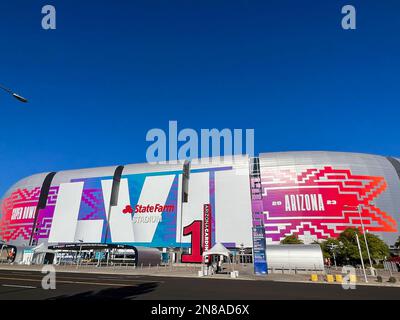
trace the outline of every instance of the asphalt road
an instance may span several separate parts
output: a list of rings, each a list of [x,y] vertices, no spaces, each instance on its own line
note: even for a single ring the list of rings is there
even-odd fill
[[[345,290],[339,285],[276,282],[272,281],[257,281],[243,280],[165,277],[158,277],[129,275],[74,273],[56,273],[56,290],[44,290],[41,285],[43,274],[33,271],[22,271],[0,270],[0,300],[29,299],[27,300],[58,299],[90,300],[97,299],[115,299],[120,300],[131,299],[184,300],[191,299],[196,300],[211,299],[240,300],[253,299],[257,300],[284,299],[400,299],[400,288],[368,286],[358,286],[353,290]]]

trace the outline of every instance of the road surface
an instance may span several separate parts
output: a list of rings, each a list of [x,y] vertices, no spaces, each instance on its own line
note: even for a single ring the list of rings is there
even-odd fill
[[[282,299],[400,299],[400,288],[369,286],[359,286],[354,290],[344,290],[341,285],[329,284],[295,283],[268,281],[259,281],[231,279],[212,279],[196,278],[162,277],[138,275],[98,274],[56,272],[56,290],[44,290],[41,283],[44,275],[35,271],[0,270],[0,300],[21,299],[35,300],[40,299],[107,299],[162,300],[198,300],[209,299],[240,300],[253,299],[257,300]]]

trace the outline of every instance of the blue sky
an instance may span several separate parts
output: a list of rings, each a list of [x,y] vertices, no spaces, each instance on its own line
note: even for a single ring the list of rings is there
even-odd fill
[[[0,81],[30,99],[29,104],[23,104],[0,92],[0,195],[18,179],[34,173],[86,167],[143,162],[148,144],[145,140],[146,132],[153,128],[168,128],[168,120],[177,120],[179,128],[244,128],[255,128],[255,152],[306,150],[330,150],[363,152],[398,156],[399,125],[400,25],[398,1],[233,1],[139,1],[16,0],[0,3],[1,66]],[[41,7],[46,4],[54,4],[57,10],[57,30],[46,31],[41,28]],[[341,6],[351,3],[357,8],[357,31],[341,29]]]

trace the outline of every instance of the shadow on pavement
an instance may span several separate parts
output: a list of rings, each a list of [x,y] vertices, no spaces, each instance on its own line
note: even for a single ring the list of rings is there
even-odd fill
[[[72,295],[62,295],[55,297],[50,298],[47,300],[111,300],[125,300],[132,299],[139,295],[145,294],[153,291],[158,287],[158,283],[146,283],[135,286],[130,286],[114,288],[110,288],[104,289],[97,291],[87,291]]]

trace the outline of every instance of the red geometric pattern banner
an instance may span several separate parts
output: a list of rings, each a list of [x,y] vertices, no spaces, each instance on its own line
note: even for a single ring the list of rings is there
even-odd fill
[[[3,200],[1,211],[4,214],[1,216],[0,229],[0,236],[3,240],[8,241],[19,239],[29,240],[32,233],[33,224],[37,205],[39,201],[41,187],[36,187],[31,189],[19,189],[15,191],[7,198]],[[51,187],[47,199],[46,208],[39,210],[38,215],[37,224],[38,232],[33,236],[36,241],[40,239],[47,239],[50,231],[53,215],[58,193],[58,187]]]
[[[331,237],[336,237],[344,230],[349,227],[361,227],[359,209],[366,230],[374,232],[397,232],[397,222],[387,213],[378,208],[373,202],[387,187],[384,177],[353,175],[350,170],[342,169],[335,169],[328,166],[321,169],[308,169],[299,174],[290,169],[263,169],[261,173],[262,201],[264,215],[263,219],[266,231],[266,237],[274,241],[279,241],[287,235],[293,234],[302,235],[306,232],[320,239]]]
[[[18,189],[2,202],[2,210],[3,214],[1,218],[0,233],[1,238],[6,241],[15,240],[18,238],[28,240],[31,234],[35,210],[38,203],[41,189],[39,186],[32,189]]]

